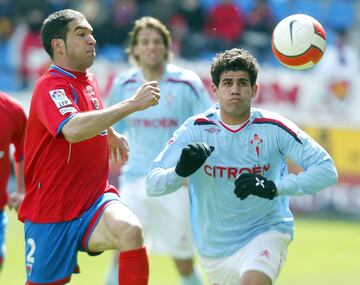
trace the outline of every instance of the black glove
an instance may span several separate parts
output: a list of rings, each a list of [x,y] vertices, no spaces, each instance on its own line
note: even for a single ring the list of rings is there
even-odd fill
[[[235,181],[235,188],[234,192],[236,196],[242,200],[246,199],[250,195],[256,195],[256,196],[272,200],[276,196],[278,195],[276,186],[274,182],[265,178],[261,175],[245,173],[237,177]]]
[[[206,143],[196,142],[198,143],[193,143],[189,144],[182,149],[182,152],[176,166],[175,171],[178,175],[184,177],[188,177],[199,169],[210,155],[214,149],[213,145],[209,147]]]

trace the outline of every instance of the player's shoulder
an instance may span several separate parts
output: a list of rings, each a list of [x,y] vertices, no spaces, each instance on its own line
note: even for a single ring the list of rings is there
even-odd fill
[[[66,76],[62,75],[62,74],[55,71],[53,71],[49,70],[42,75],[41,75],[37,81],[36,80],[35,89],[43,88],[41,89],[51,88],[55,86],[66,84],[68,85],[70,82],[69,78]]]
[[[277,126],[283,129],[289,129],[294,130],[294,131],[298,129],[298,126],[293,122],[291,120],[276,112],[271,111],[259,108],[252,108],[251,110],[251,114],[252,124],[267,125],[272,125]]]
[[[189,69],[181,67],[177,65],[170,63],[166,65],[166,71],[169,77],[175,79],[183,81],[192,82],[194,82],[200,80],[200,78],[198,74],[197,74],[193,71]]]
[[[22,105],[19,100],[18,100],[6,93],[0,92],[0,106],[3,106],[7,108],[7,109],[11,108],[11,109],[15,108],[16,109],[23,109]]]
[[[280,120],[285,119],[283,116],[276,112],[260,108],[251,107],[251,116],[255,118],[265,118],[272,119],[276,120],[276,119]]]
[[[73,84],[75,79],[60,73],[53,70],[49,70],[39,77],[39,78],[35,84],[31,100],[32,102],[37,101],[41,101],[45,100],[46,96],[42,96],[45,94],[52,94],[58,96],[65,96],[73,94],[75,86]]]
[[[186,124],[194,126],[200,126],[215,125],[219,124],[217,123],[218,119],[216,113],[216,107],[214,106],[212,106],[204,112],[196,114],[190,117],[186,120]]]
[[[114,84],[121,87],[131,83],[135,83],[139,81],[140,75],[140,70],[137,68],[132,68],[124,72],[120,73],[116,76],[114,80]]]

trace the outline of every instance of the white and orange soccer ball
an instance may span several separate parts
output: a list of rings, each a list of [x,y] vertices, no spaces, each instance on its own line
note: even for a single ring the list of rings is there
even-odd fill
[[[326,44],[326,32],[320,23],[311,16],[303,14],[295,14],[285,18],[278,23],[273,32],[272,39],[272,49],[275,56],[281,64],[293,69],[307,69],[312,67],[319,62],[325,52]]]

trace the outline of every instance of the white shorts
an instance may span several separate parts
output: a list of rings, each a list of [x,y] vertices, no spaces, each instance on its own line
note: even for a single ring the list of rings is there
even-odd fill
[[[145,185],[146,177],[140,177],[128,183],[121,183],[120,190],[122,201],[133,210],[139,219],[143,226],[145,243],[150,253],[167,254],[179,259],[186,259],[194,256],[194,249],[189,218],[189,200],[187,188],[183,187],[172,193],[163,196],[155,197],[151,197],[147,196]]]
[[[270,231],[259,235],[245,246],[230,256],[222,258],[214,258],[200,257],[201,263],[210,280],[211,284],[222,285],[236,285],[240,284],[240,279],[244,272],[251,270],[261,271],[271,278],[273,284],[274,284],[285,261],[287,254],[287,249],[291,239],[290,235],[278,232],[279,231]]]

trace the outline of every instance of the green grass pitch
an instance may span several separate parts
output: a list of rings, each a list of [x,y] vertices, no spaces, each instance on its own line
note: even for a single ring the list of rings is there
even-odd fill
[[[306,219],[298,217],[296,221],[296,237],[290,246],[287,260],[276,285],[355,285],[360,284],[360,217],[357,222]],[[0,285],[19,285],[24,284],[25,273],[23,263],[24,255],[23,226],[16,218],[14,211],[8,212],[9,216],[9,221],[7,233],[7,254],[3,270],[0,276]],[[82,285],[103,285],[106,272],[112,255],[108,252],[96,257],[90,257],[83,253],[78,254],[81,273],[73,275],[71,284]],[[150,285],[177,285],[179,281],[173,263],[168,257],[160,256],[150,256],[150,262],[151,270]]]

